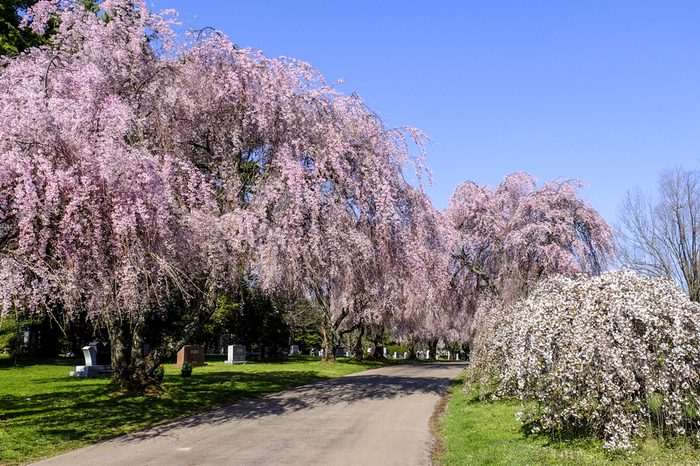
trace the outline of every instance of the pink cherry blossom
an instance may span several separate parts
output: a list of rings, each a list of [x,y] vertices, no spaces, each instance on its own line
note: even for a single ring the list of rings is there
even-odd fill
[[[235,286],[242,272],[250,273],[266,291],[279,291],[313,300],[329,325],[362,320],[406,327],[413,313],[445,297],[421,288],[442,283],[449,274],[442,244],[432,225],[443,222],[420,190],[410,186],[403,178],[411,172],[423,177],[422,134],[413,128],[389,128],[357,97],[340,95],[307,63],[285,58],[271,59],[256,51],[238,48],[218,31],[194,31],[181,41],[173,31],[174,13],[149,13],[144,1],[106,0],[99,16],[85,10],[78,1],[42,1],[28,12],[27,24],[40,31],[52,15],[60,17],[52,45],[36,48],[0,64],[0,292],[0,311],[54,312],[67,317],[81,312],[110,333],[117,376],[126,386],[137,386],[208,317],[216,294]],[[146,340],[153,350],[145,359],[141,353]]]

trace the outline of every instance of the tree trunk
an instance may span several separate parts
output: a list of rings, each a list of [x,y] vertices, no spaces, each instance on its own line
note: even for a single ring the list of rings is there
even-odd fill
[[[365,331],[365,325],[360,325],[359,332],[358,336],[355,342],[354,349],[354,354],[355,352],[354,358],[359,361],[362,361],[364,357],[364,353],[362,343]]]
[[[113,371],[113,382],[119,387],[133,393],[143,393],[150,390],[160,390],[162,381],[156,379],[155,370],[162,362],[166,356],[164,352],[155,348],[147,355],[143,355],[143,339],[141,333],[142,325],[137,321],[115,317],[108,324],[108,331],[111,348],[111,360]]]
[[[428,343],[428,346],[430,354],[431,359],[435,359],[436,360],[438,359],[437,354],[437,350],[438,340],[433,340]]]
[[[406,346],[407,346],[408,353],[409,355],[409,359],[417,359],[416,354],[416,347],[415,342],[411,339],[409,339]]]
[[[374,359],[384,359],[383,345],[384,327],[379,327],[370,339],[373,343],[374,349],[372,357]]]
[[[321,328],[322,344],[324,352],[324,361],[329,362],[335,362],[333,338],[333,326],[329,307],[324,306],[323,311],[323,316]]]
[[[461,348],[463,352],[464,350],[465,356],[465,360],[468,361],[469,361],[470,357],[470,344],[468,343],[463,343]]]

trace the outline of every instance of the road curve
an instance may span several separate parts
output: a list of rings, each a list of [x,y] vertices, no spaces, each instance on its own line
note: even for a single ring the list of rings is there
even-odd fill
[[[429,463],[430,437],[428,422],[439,397],[464,367],[463,363],[428,363],[385,367],[300,387],[259,399],[245,401],[213,411],[76,450],[36,463],[43,465],[247,465],[423,465]]]

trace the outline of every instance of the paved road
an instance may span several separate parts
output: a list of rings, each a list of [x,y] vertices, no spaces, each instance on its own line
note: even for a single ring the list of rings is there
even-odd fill
[[[239,465],[311,465],[408,465],[429,464],[430,440],[428,422],[436,402],[449,385],[450,379],[456,377],[464,367],[460,362],[393,366],[363,372],[286,391],[261,399],[245,401],[221,409],[70,452],[38,463],[48,465],[192,465],[196,464]]]

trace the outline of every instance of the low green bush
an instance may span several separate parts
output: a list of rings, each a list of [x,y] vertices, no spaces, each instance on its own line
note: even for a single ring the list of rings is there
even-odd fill
[[[403,353],[408,351],[408,350],[405,346],[399,345],[390,345],[388,346],[387,347],[387,354],[389,357],[393,357],[394,353],[399,353],[402,357]]]

